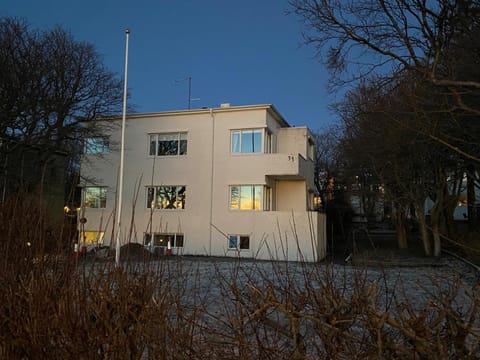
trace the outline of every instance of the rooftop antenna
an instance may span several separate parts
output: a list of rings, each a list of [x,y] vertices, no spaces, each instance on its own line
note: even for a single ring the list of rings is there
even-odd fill
[[[190,75],[188,78],[188,108],[190,111],[191,107],[191,82],[192,78]]]
[[[191,102],[200,100],[200,98],[192,98],[191,96],[192,78],[190,75],[189,77],[179,80],[175,80],[175,83],[179,83],[188,80],[188,108],[190,111],[191,107]]]

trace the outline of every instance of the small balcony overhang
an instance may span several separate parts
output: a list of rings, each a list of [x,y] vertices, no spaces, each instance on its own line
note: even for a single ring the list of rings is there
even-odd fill
[[[265,175],[280,180],[304,180],[313,177],[314,171],[313,162],[305,159],[299,154],[265,154]]]

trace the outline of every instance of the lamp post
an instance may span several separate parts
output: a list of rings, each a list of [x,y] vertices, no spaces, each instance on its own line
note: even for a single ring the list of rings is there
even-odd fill
[[[120,258],[120,250],[121,228],[122,204],[123,187],[124,167],[125,139],[126,108],[127,100],[127,89],[128,67],[128,55],[129,33],[130,33],[129,29],[125,29],[126,39],[125,62],[124,84],[123,103],[121,134],[120,168],[119,171],[119,180],[117,192],[118,197],[117,208],[117,234],[115,248],[115,262],[116,266],[119,266]]]

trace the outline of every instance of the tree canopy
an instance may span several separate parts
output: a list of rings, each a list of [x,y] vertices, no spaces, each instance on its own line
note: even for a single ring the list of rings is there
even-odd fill
[[[122,82],[102,64],[102,59],[93,45],[75,40],[71,34],[59,27],[49,30],[34,30],[23,20],[12,18],[0,18],[0,138],[18,143],[40,146],[46,150],[61,150],[69,153],[75,147],[74,143],[82,139],[83,131],[94,132],[96,127],[85,127],[79,125],[99,117],[104,117],[120,112],[122,100]]]
[[[478,188],[480,156],[480,66],[480,3],[475,0],[292,0],[289,4],[305,25],[304,38],[307,44],[316,46],[319,56],[332,74],[332,89],[346,89],[344,99],[334,107],[344,127],[341,150],[346,163],[359,174],[375,175],[377,183],[384,185],[386,195],[396,208],[396,214],[400,215],[409,207],[415,207],[419,221],[425,219],[425,199],[433,200],[430,216],[434,241],[431,247],[425,222],[420,224],[426,232],[422,233],[426,253],[440,254],[440,236],[452,236],[448,224],[466,173],[469,181],[469,220],[474,218],[475,199],[474,182]]]
[[[6,192],[14,192],[22,184],[38,185],[48,163],[57,169],[51,171],[60,175],[56,180],[72,174],[72,169],[78,168],[78,161],[83,148],[85,138],[102,135],[104,126],[93,120],[97,118],[105,118],[121,112],[123,96],[122,80],[104,66],[101,57],[93,45],[85,42],[77,41],[71,34],[61,27],[45,30],[32,29],[25,20],[0,16],[0,157],[3,200]],[[59,168],[61,163],[70,164]],[[60,153],[63,161],[58,161]]]

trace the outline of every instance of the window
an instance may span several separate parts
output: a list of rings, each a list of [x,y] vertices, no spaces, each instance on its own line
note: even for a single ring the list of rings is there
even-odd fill
[[[233,130],[231,133],[231,153],[261,153],[263,148],[262,149],[262,145],[263,129],[251,129],[249,130]]]
[[[82,243],[94,245],[102,245],[104,241],[104,232],[102,231],[84,231],[80,233],[80,242]]]
[[[93,154],[104,153],[109,151],[109,139],[106,137],[90,137],[85,140],[85,153],[88,154]]]
[[[175,132],[177,133],[172,133],[150,134],[149,139],[149,156],[166,156],[187,155],[187,132]]]
[[[265,135],[265,153],[272,153],[273,151],[273,136],[271,132],[269,131],[267,131]]]
[[[165,186],[147,187],[146,202],[146,208],[167,209],[185,209],[186,194],[186,186],[180,186]]]
[[[167,247],[170,240],[170,247],[184,247],[184,235],[179,233],[156,233],[152,234],[148,233],[144,233],[144,246],[162,246]],[[153,234],[153,243],[151,242],[152,238]]]
[[[107,188],[105,187],[94,186],[84,187],[84,206],[87,208],[106,208]]]
[[[249,236],[245,235],[229,235],[228,242],[228,249],[231,250],[246,250],[250,248],[249,240]]]
[[[263,210],[268,211],[270,211],[272,206],[272,189],[269,187],[265,187],[264,191],[264,195]]]
[[[263,185],[243,185],[241,186],[230,186],[230,209],[239,210],[262,210]]]

